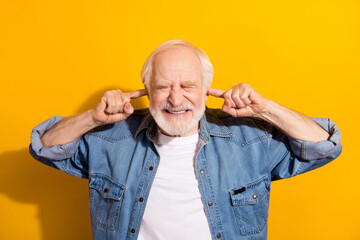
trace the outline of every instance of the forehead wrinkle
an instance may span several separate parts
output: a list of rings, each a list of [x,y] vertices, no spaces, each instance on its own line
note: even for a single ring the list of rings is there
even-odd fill
[[[159,53],[154,57],[153,67],[156,68],[160,67],[161,68],[166,68],[170,70],[181,68],[181,70],[186,69],[192,69],[196,71],[198,71],[202,69],[200,60],[196,53],[193,50],[186,47],[178,47],[180,48],[175,47],[177,48],[172,48]]]
[[[151,80],[152,78],[152,84],[157,85],[158,80],[161,85],[163,81],[171,85],[175,84],[180,83],[186,80],[194,80],[194,82],[202,81],[202,69],[199,58],[196,54],[190,55],[185,52],[180,51],[180,49],[171,49],[156,55],[153,64],[153,70]],[[192,50],[188,49],[184,51]]]

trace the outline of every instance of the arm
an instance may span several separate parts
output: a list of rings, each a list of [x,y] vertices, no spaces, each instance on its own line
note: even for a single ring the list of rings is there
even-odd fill
[[[259,116],[260,118],[269,122],[277,127],[281,130],[287,135],[295,139],[315,142],[319,142],[324,140],[328,140],[330,135],[314,121],[309,117],[297,112],[286,108],[274,102],[269,100],[267,111]]]
[[[133,113],[134,110],[130,103],[130,100],[146,95],[146,91],[145,89],[127,93],[123,93],[119,90],[115,90],[106,92],[95,109],[89,110],[79,115],[67,117],[58,122],[41,136],[41,142],[44,147],[51,147],[57,145],[65,144],[74,141],[90,130],[99,126],[124,120]]]
[[[283,131],[286,135],[295,139],[315,142],[319,142],[324,140],[328,140],[329,134],[315,122],[310,118],[302,114],[284,107],[270,100],[264,98],[247,84],[238,84],[229,90],[225,91],[217,89],[209,89],[207,94],[217,97],[221,97],[225,99],[223,107],[222,106],[223,111],[235,117],[256,117],[267,121]]]
[[[221,97],[225,99],[222,110],[235,117],[254,117],[270,122],[268,130],[271,132],[272,138],[269,142],[269,150],[266,155],[271,173],[272,180],[287,178],[295,176],[322,166],[330,162],[339,156],[342,150],[340,142],[341,137],[340,132],[336,125],[328,119],[324,118],[311,118],[286,108],[270,100],[265,99],[256,92],[247,84],[238,84],[228,91],[224,91],[216,89],[209,89],[208,94],[217,97]]]

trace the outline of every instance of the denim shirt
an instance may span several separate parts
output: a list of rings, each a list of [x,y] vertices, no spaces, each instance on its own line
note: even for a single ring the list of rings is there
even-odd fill
[[[340,155],[342,148],[340,144],[340,133],[336,125],[327,118],[312,118],[331,135],[329,140],[317,143],[292,139],[267,122],[252,118],[233,118],[220,110],[207,108],[200,122],[199,143],[196,153],[195,168],[201,195],[211,234],[213,239],[267,239],[268,213],[271,181],[291,177],[320,167],[328,163]],[[105,239],[128,240],[137,238],[149,193],[160,159],[154,144],[157,126],[147,109],[134,111],[130,117],[123,121],[93,129],[73,142],[48,148],[42,146],[40,138],[45,131],[62,119],[62,117],[52,117],[34,128],[31,135],[30,152],[34,158],[43,163],[72,175],[88,179],[91,222],[94,239]]]

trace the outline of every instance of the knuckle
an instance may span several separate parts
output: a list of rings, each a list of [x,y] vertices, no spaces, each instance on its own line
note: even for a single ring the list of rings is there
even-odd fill
[[[130,101],[130,97],[129,94],[125,93],[121,96],[123,102],[126,103],[124,102],[129,102]]]
[[[242,83],[238,83],[240,84],[235,85],[235,88],[239,89],[240,88],[244,85]]]
[[[242,101],[246,101],[248,97],[247,95],[241,95],[240,98]]]
[[[231,95],[232,98],[235,99],[239,99],[239,96],[237,92],[233,91]]]
[[[231,93],[230,91],[226,91],[224,94],[224,96],[225,98],[229,98]]]

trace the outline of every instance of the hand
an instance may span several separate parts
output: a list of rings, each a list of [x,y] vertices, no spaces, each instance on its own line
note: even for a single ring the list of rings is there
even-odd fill
[[[259,117],[263,114],[267,112],[267,107],[269,100],[265,99],[258,93],[248,84],[243,83],[233,86],[230,90],[226,91],[217,89],[210,88],[207,94],[216,97],[226,99],[222,107],[223,111],[235,117]]]
[[[98,125],[102,125],[116,122],[124,120],[128,118],[132,114],[134,110],[131,104],[130,105],[130,100],[138,98],[147,95],[147,89],[138,90],[131,92],[124,93],[117,89],[117,90],[106,91],[100,102],[97,106],[93,111],[92,117],[94,122]]]

